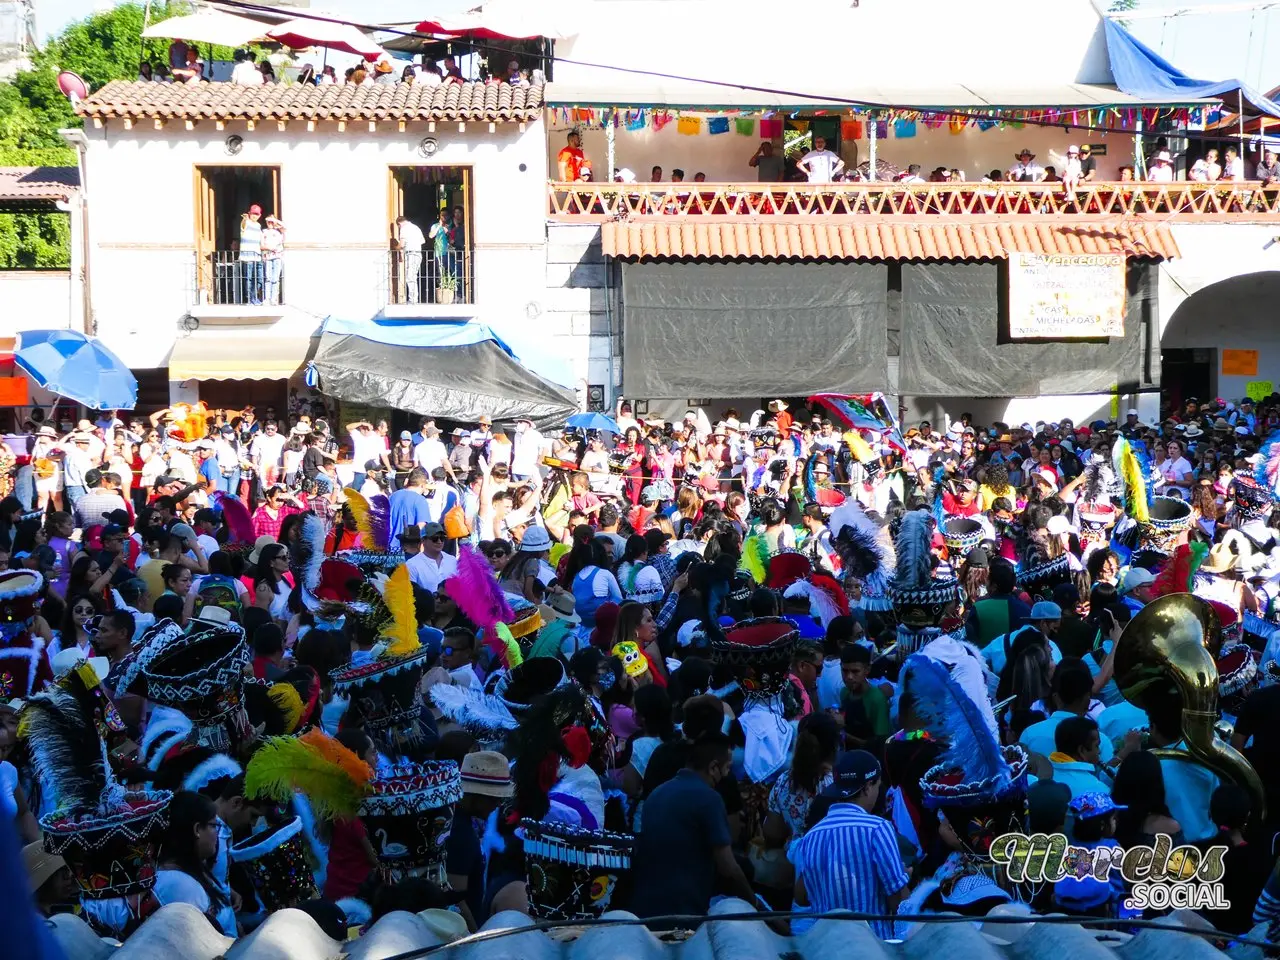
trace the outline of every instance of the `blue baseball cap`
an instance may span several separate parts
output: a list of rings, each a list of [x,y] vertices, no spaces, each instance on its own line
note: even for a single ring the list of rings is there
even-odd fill
[[[1109,814],[1116,811],[1127,809],[1125,805],[1117,805],[1107,793],[1093,792],[1074,797],[1067,806],[1076,819],[1088,819]]]
[[[870,783],[879,779],[881,774],[880,764],[873,754],[864,750],[846,751],[838,757],[832,773],[832,783],[821,791],[822,796],[838,799],[849,799],[856,795]]]

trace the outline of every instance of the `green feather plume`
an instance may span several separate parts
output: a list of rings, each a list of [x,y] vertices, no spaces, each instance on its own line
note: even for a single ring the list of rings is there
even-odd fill
[[[740,567],[754,579],[757,584],[764,584],[767,579],[767,572],[770,553],[767,540],[763,535],[753,534],[744,539]]]
[[[245,797],[250,798],[264,797],[281,804],[291,803],[294,791],[302,793],[308,798],[317,817],[324,819],[356,817],[366,790],[365,784],[357,782],[343,766],[326,757],[314,747],[294,737],[274,737],[266,740],[250,760],[245,772]]]

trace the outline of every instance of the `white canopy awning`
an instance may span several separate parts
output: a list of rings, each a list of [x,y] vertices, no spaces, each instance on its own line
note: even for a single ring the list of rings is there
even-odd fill
[[[265,38],[269,28],[268,24],[253,19],[215,10],[205,10],[195,14],[173,17],[151,25],[141,34],[145,38],[163,38],[181,40],[197,43],[207,43],[232,47],[241,47],[250,42]]]

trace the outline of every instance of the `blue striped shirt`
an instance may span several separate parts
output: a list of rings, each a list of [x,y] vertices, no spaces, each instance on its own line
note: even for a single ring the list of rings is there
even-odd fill
[[[802,880],[813,910],[819,913],[838,910],[875,914],[888,913],[887,897],[903,889],[908,882],[893,828],[889,822],[851,803],[840,803],[832,806],[824,818],[793,845],[790,854],[797,874]],[[895,936],[893,921],[875,921],[870,924],[873,931],[884,940]]]

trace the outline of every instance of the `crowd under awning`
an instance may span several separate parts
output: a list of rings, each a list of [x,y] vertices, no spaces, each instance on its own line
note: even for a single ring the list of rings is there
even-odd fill
[[[472,320],[378,319],[354,322],[330,317],[321,328],[319,344],[307,371],[308,384],[330,396],[350,402],[374,404],[453,420],[474,421],[484,414],[501,421],[527,416],[539,425],[556,425],[579,409],[570,374],[559,359],[523,347],[518,354],[509,341],[485,323]]]
[[[170,378],[177,381],[289,379],[301,370],[314,349],[317,341],[314,337],[298,336],[291,337],[251,335],[229,336],[224,332],[196,333],[175,342],[169,363]]]

